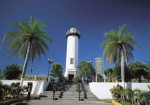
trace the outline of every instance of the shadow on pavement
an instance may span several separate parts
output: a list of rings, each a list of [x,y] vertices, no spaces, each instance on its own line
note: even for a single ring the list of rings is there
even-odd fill
[[[28,103],[17,103],[14,105],[28,105]]]

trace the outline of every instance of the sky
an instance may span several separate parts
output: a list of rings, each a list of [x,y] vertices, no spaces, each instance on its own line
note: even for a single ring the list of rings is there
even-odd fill
[[[126,23],[128,24],[127,31],[134,34],[134,41],[142,48],[139,50],[135,48],[133,53],[134,57],[133,62],[139,61],[144,63],[144,61],[150,61],[150,4],[150,0],[0,0],[0,44],[5,33],[17,30],[11,24],[14,22],[18,22],[22,20],[28,21],[30,16],[34,16],[43,23],[47,25],[47,29],[46,27],[45,30],[52,39],[52,43],[48,43],[49,51],[46,52],[46,56],[42,55],[41,59],[35,59],[33,63],[30,61],[28,65],[26,73],[30,75],[30,69],[33,68],[33,74],[47,75],[48,69],[48,58],[52,58],[54,61],[54,63],[59,63],[63,66],[63,71],[65,71],[66,53],[66,49],[67,41],[65,36],[67,30],[74,26],[80,31],[81,37],[79,40],[79,62],[85,60],[92,60],[94,67],[95,65],[95,58],[103,56],[103,52],[104,48],[101,48],[100,45],[103,41],[107,39],[104,35],[104,33],[112,29],[118,29],[122,25]],[[4,70],[7,65],[14,64],[19,64],[23,65],[24,59],[19,57],[15,57],[9,54],[8,50],[8,46],[6,42],[4,42],[1,49],[0,54],[0,70]],[[115,65],[107,63],[106,59],[104,59],[104,69],[115,66]]]

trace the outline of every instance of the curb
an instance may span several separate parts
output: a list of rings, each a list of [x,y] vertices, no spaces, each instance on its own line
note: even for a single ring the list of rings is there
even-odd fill
[[[119,103],[114,100],[112,100],[112,103],[115,105],[123,105]]]

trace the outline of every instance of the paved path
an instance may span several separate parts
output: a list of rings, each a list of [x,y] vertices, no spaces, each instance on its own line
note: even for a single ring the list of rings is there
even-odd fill
[[[56,101],[45,99],[41,99],[43,100],[36,100],[24,101],[21,103],[11,104],[14,105],[114,105],[110,103],[106,103],[97,101],[72,101],[58,100],[54,100]]]

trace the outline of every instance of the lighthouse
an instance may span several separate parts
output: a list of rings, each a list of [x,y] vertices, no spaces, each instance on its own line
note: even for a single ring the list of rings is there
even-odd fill
[[[78,63],[78,50],[80,35],[79,31],[74,27],[72,27],[66,32],[67,44],[66,59],[66,69],[64,77],[65,76],[69,81],[73,81],[71,80],[75,77],[77,69]]]

